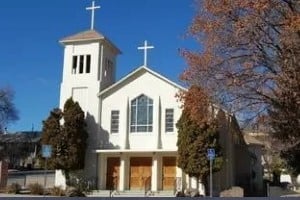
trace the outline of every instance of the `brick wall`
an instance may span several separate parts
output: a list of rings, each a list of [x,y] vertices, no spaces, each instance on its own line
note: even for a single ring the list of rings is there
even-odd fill
[[[0,189],[3,188],[5,188],[7,183],[8,173],[8,164],[4,161],[0,161]]]

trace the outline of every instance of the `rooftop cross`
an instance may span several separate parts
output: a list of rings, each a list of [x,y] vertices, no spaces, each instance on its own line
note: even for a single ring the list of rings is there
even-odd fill
[[[86,10],[91,10],[92,14],[91,15],[91,30],[95,29],[94,28],[94,22],[95,10],[100,8],[100,6],[95,6],[95,1],[92,1],[92,6],[91,7],[87,7]]]
[[[144,66],[147,66],[147,49],[151,49],[155,47],[153,46],[147,46],[148,44],[147,45],[147,40],[144,41],[144,46],[138,47],[138,50],[144,50]]]

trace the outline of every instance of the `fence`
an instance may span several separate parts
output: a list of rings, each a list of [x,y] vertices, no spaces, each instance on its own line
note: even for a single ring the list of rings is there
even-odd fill
[[[17,183],[21,185],[22,187],[26,188],[31,184],[37,183],[42,185],[43,187],[45,183],[45,176],[46,178],[46,188],[50,188],[54,186],[55,180],[55,171],[51,170],[47,170],[46,172],[43,170],[34,170],[32,171],[23,171],[9,172],[8,175],[7,185],[11,185],[13,183]]]

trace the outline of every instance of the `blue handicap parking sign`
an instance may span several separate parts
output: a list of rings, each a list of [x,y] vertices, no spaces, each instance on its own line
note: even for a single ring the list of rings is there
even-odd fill
[[[211,148],[207,149],[207,156],[209,160],[213,160],[215,157],[215,149],[214,148]]]
[[[46,158],[50,158],[52,153],[52,146],[50,145],[42,145],[42,156]]]

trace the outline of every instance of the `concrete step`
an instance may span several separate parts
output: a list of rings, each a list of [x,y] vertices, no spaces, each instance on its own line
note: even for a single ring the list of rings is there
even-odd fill
[[[93,190],[92,192],[87,195],[90,197],[110,197],[111,191],[109,190]]]
[[[119,191],[115,191],[111,192],[110,190],[94,190],[87,196],[90,197],[112,197],[110,196],[117,197],[146,197],[144,196],[153,197],[174,197],[173,191],[166,191],[148,192],[146,196],[145,193],[145,191],[141,190],[131,190]]]
[[[146,196],[145,193],[145,191],[141,190],[124,190],[126,191],[121,191],[115,192],[114,196],[119,197],[142,197]]]
[[[168,191],[170,190],[167,190],[163,191],[159,191],[154,193],[154,196],[159,197],[174,197],[175,195],[174,196],[174,191],[172,190]]]

